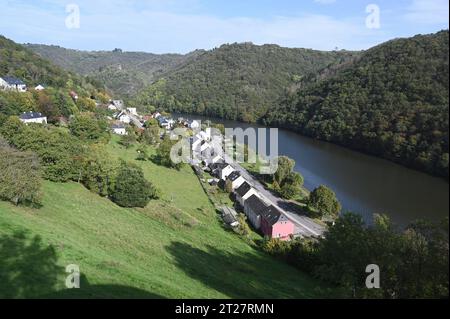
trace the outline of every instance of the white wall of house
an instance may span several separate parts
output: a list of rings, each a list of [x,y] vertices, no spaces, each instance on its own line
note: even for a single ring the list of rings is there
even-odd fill
[[[192,129],[196,129],[200,128],[200,122],[196,120],[193,120],[189,125],[190,128]]]
[[[27,90],[27,88],[25,84],[21,85],[17,85],[15,86],[17,91],[20,92],[26,92]]]
[[[124,123],[128,124],[132,121],[131,120],[130,116],[129,116],[125,114],[124,114],[119,117],[119,121],[123,122]]]
[[[261,216],[258,214],[252,211],[249,207],[245,205],[244,208],[245,215],[246,215],[249,221],[253,226],[256,229],[260,229],[261,225]]]
[[[4,80],[5,79],[0,78],[0,88],[3,90],[9,90],[21,92],[25,92],[27,91],[27,87],[25,84],[19,85],[11,85]]]
[[[128,111],[133,115],[138,116],[137,109],[135,108],[127,108]]]
[[[121,135],[126,135],[128,134],[125,128],[114,128],[113,131],[114,134]]]
[[[239,176],[236,180],[232,182],[232,189],[234,190],[241,186],[246,180],[241,176]]]
[[[22,122],[26,124],[31,123],[43,124],[47,124],[47,117],[39,117],[41,118],[27,119],[20,119]]]
[[[250,197],[253,195],[259,196],[258,192],[253,188],[251,188],[245,195],[241,197],[237,194],[236,193],[236,198],[242,207],[244,207],[245,201]]]
[[[8,89],[9,87],[8,83],[4,80],[1,78],[0,79],[0,88],[4,89]]]
[[[229,165],[224,168],[220,170],[220,174],[219,175],[221,179],[226,180],[226,178],[235,170],[230,166],[232,165]]]

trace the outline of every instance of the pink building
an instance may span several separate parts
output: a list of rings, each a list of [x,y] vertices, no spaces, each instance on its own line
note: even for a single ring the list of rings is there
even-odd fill
[[[290,236],[294,234],[294,224],[281,212],[274,206],[270,206],[262,213],[261,224],[261,230],[264,235],[273,238],[283,240],[290,240]]]

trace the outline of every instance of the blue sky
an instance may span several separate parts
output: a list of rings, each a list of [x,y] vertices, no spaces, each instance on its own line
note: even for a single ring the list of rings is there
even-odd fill
[[[250,41],[257,44],[274,43],[284,46],[332,50],[336,48],[356,50],[365,49],[390,39],[434,32],[443,29],[448,29],[448,20],[449,0],[368,0],[164,0],[4,0],[0,0],[0,34],[20,43],[35,43],[54,44],[69,48],[88,50],[111,50],[117,47],[127,51],[142,51],[158,53],[186,53],[195,49],[210,49],[225,43]],[[79,28],[66,28],[66,20],[69,14],[65,11],[68,4],[76,4],[80,10]],[[365,7],[374,3],[380,11],[380,28],[367,28],[366,21],[368,14]]]

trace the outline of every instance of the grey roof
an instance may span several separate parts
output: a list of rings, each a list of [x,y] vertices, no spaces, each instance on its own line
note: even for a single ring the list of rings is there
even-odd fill
[[[230,165],[228,163],[220,162],[219,162],[217,163],[210,164],[211,171],[212,170],[219,169],[223,169],[227,167],[228,166]]]
[[[14,77],[6,76],[7,77],[3,77],[4,81],[8,83],[10,85],[25,85],[25,83],[21,80]]]
[[[113,124],[111,127],[114,129],[122,129],[126,127],[122,124],[120,124],[116,123],[118,124]]]
[[[20,115],[20,119],[26,120],[29,119],[33,119],[45,117],[42,113],[34,112],[25,112]]]
[[[264,219],[270,224],[273,225],[280,221],[289,221],[287,220],[289,219],[274,206],[272,205],[268,207],[266,211],[265,209],[262,214]]]
[[[236,171],[234,171],[226,178],[229,180],[233,182],[238,179],[241,175],[240,176],[240,172]]]
[[[232,214],[223,214],[222,217],[225,223],[229,224],[230,225],[238,221],[237,220]]]
[[[255,214],[260,215],[264,213],[264,211],[268,209],[268,208],[264,202],[257,196],[256,195],[252,195],[245,201],[245,205],[251,209]]]
[[[236,189],[236,193],[241,197],[245,196],[252,188],[250,184],[248,182],[244,182],[240,187]]]

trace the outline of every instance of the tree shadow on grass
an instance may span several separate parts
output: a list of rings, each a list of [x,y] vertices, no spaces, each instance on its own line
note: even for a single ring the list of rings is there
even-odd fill
[[[16,231],[10,236],[6,235],[0,236],[0,298],[33,298],[43,293],[47,293],[55,289],[57,282],[58,275],[64,272],[63,268],[57,265],[57,256],[56,251],[52,245],[43,245],[42,240],[39,236],[30,237],[25,231]]]
[[[46,299],[164,299],[165,297],[152,293],[146,291],[138,288],[119,285],[91,285],[85,275],[81,274],[80,281],[80,288],[60,290],[40,297]]]
[[[293,268],[270,259],[262,254],[235,254],[220,250],[208,245],[205,251],[180,242],[173,242],[166,249],[173,257],[178,267],[191,277],[231,298],[311,298],[323,296],[321,293],[322,287],[317,286],[315,282]]]
[[[79,289],[73,289],[57,290],[57,286],[61,287],[61,284],[58,285],[58,280],[64,280],[67,275],[64,268],[58,264],[58,257],[55,248],[51,245],[45,244],[39,236],[30,236],[26,231],[17,231],[10,235],[4,235],[0,236],[0,299],[11,299],[34,298],[42,299],[51,298],[61,299],[76,298],[113,298],[136,299],[160,299],[164,297],[137,288],[115,285],[90,285],[85,275],[81,275],[81,284]]]

